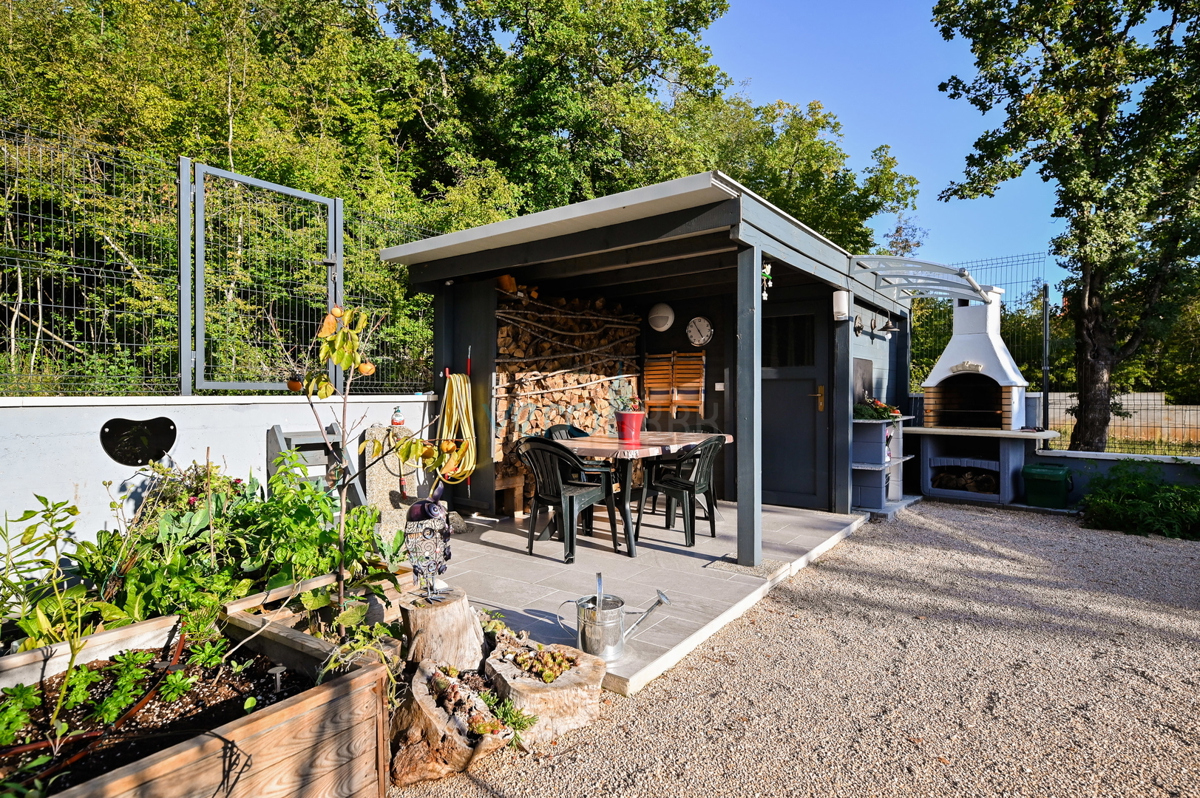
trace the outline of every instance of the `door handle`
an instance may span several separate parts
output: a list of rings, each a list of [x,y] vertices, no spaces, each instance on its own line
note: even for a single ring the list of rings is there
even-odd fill
[[[825,386],[820,384],[817,388],[817,393],[809,394],[810,397],[818,397],[818,412],[823,412],[825,409]]]

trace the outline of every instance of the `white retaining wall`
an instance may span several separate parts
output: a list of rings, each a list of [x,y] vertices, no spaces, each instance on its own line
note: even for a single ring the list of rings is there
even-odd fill
[[[69,500],[82,511],[74,526],[79,539],[90,539],[98,529],[114,526],[104,481],[113,481],[113,493],[135,491],[144,481],[135,468],[119,464],[108,457],[99,443],[101,427],[110,419],[146,420],[162,416],[174,420],[178,437],[168,456],[179,466],[204,461],[206,449],[227,474],[244,477],[251,474],[265,483],[267,431],[277,423],[286,431],[317,430],[317,423],[304,397],[290,395],[233,397],[56,397],[0,398],[0,511],[13,518],[37,506],[34,493],[53,501]],[[374,424],[388,424],[395,406],[402,406],[408,426],[417,431],[438,411],[437,397],[414,395],[352,397],[349,426],[362,419],[361,428]],[[318,404],[325,426],[339,418],[340,402],[334,399]]]

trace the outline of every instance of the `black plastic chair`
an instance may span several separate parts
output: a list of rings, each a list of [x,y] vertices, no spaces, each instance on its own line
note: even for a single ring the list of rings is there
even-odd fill
[[[542,437],[531,436],[521,439],[516,448],[518,456],[535,477],[535,491],[530,505],[528,551],[532,555],[534,541],[537,535],[537,521],[543,506],[554,508],[558,528],[564,543],[564,561],[571,564],[574,560],[577,528],[582,514],[589,532],[592,524],[592,506],[604,502],[607,506],[609,521],[612,530],[614,551],[619,551],[612,472],[608,467],[600,468],[591,466],[560,444]],[[599,477],[598,483],[570,480],[570,474]]]
[[[569,424],[557,424],[548,428],[543,434],[544,438],[552,440],[563,440],[582,437],[588,437],[588,433],[579,428]]]
[[[675,471],[657,476],[651,475],[651,481],[639,500],[638,515],[634,536],[636,541],[640,533],[644,505],[648,493],[652,491],[663,494],[668,500],[667,522],[665,528],[670,529],[673,525],[671,502],[678,503],[683,516],[684,524],[685,546],[695,546],[696,501],[701,495],[706,499],[708,520],[712,537],[716,537],[715,522],[716,499],[712,481],[715,459],[724,446],[724,437],[711,437],[680,455]]]
[[[662,455],[645,461],[647,475],[645,481],[644,495],[648,495],[651,500],[650,514],[657,514],[658,492],[649,487],[654,482],[659,480],[668,475],[679,475],[679,459],[684,456],[684,452],[675,452]],[[687,426],[684,431],[688,433],[700,433],[721,434],[720,430],[712,424],[703,423]],[[667,527],[674,527],[675,507],[673,500],[668,499],[666,503]]]

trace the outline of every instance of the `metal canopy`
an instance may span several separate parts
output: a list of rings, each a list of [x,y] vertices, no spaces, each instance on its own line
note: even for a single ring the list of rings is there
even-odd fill
[[[990,295],[1004,290],[991,286],[981,286],[965,269],[907,257],[864,255],[851,257],[851,276],[875,275],[875,289],[881,293],[889,293],[893,296],[944,298],[956,298],[981,301],[988,305],[993,301]]]

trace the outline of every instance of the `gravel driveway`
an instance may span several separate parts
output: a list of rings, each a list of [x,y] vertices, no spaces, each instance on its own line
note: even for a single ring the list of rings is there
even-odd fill
[[[1200,544],[1082,529],[1074,519],[926,502],[906,511],[893,523],[869,524],[814,565],[802,571],[631,700],[608,695],[601,721],[528,755],[505,750],[479,766],[474,773],[392,792],[400,796],[506,797],[525,796],[662,796],[845,795],[1200,796]]]

